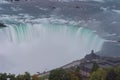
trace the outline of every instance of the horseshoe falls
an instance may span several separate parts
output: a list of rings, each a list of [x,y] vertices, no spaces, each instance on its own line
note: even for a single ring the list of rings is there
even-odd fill
[[[0,34],[5,36],[3,37],[5,38],[6,36],[6,40],[4,41],[11,41],[9,42],[19,44],[21,43],[33,41],[37,40],[39,44],[40,43],[44,43],[47,42],[51,43],[52,42],[56,44],[57,45],[59,45],[59,43],[68,43],[70,46],[70,43],[72,47],[76,47],[76,44],[79,48],[80,49],[84,52],[85,51],[95,50],[96,51],[100,50],[101,47],[104,40],[101,38],[91,30],[85,28],[72,25],[68,25],[52,24],[36,24],[32,25],[28,24],[20,24],[18,25],[11,25],[6,28],[0,30]]]
[[[98,36],[95,32],[89,29],[85,28],[81,26],[64,24],[43,23],[38,24],[34,24],[26,23],[27,24],[22,23],[20,24],[12,24],[7,27],[3,28],[0,29],[0,37],[1,35],[0,42],[1,43],[0,48],[1,49],[0,53],[6,54],[6,57],[9,57],[9,61],[18,67],[16,69],[8,70],[8,71],[12,72],[16,72],[18,68],[20,72],[21,71],[26,71],[37,72],[39,68],[41,72],[43,70],[44,70],[47,68],[49,70],[63,65],[70,62],[71,61],[76,60],[81,58],[85,55],[91,52],[91,50],[98,51],[101,49],[102,45],[104,42],[104,40]],[[31,68],[33,68],[34,66],[35,70]],[[49,65],[49,69],[48,67]]]

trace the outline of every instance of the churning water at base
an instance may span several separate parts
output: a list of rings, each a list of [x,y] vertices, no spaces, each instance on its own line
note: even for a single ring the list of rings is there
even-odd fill
[[[27,71],[33,72],[42,71],[46,69],[47,68],[48,70],[54,68],[61,66],[69,62],[74,60],[79,59],[90,52],[92,50],[99,51],[104,41],[102,38],[101,38],[91,30],[90,30],[86,28],[73,25],[61,24],[54,24],[50,23],[44,24],[46,23],[36,24],[30,24],[26,23],[26,24],[21,23],[23,24],[19,24],[15,25],[15,24],[10,25],[7,27],[0,29],[0,44],[1,42],[0,49],[1,49],[0,53],[4,54],[5,55],[6,53],[6,56],[10,62],[16,66],[14,67],[16,68],[7,70],[8,71],[14,72]]]

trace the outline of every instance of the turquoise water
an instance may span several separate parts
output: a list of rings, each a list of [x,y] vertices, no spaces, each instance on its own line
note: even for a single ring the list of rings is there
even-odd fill
[[[46,23],[48,24],[43,23],[37,24],[28,24],[20,23],[22,24],[17,24],[13,25],[13,24],[7,27],[8,28],[1,29],[1,34],[5,33],[6,39],[12,43],[19,44],[23,43],[24,42],[28,42],[33,41],[33,42],[37,40],[37,41],[42,43],[46,42],[55,41],[57,43],[61,43],[60,42],[64,44],[65,43],[68,41],[69,43],[67,44],[71,44],[71,47],[74,42],[75,42],[75,44],[77,43],[78,48],[82,51],[87,51],[87,52],[91,50],[95,50],[96,51],[100,50],[102,45],[104,41],[103,39],[99,37],[96,33],[93,33],[95,32],[91,30],[80,26],[74,25],[70,25],[58,24]],[[77,47],[75,45],[73,46]],[[56,44],[58,45],[60,44]]]

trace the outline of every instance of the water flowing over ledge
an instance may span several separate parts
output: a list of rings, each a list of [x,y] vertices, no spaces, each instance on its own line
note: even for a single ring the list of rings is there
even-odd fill
[[[21,71],[25,71],[35,72],[39,70],[45,70],[46,66],[44,65],[49,66],[49,70],[60,66],[65,64],[71,61],[81,58],[92,50],[96,51],[96,52],[100,50],[104,41],[104,39],[100,38],[94,31],[84,27],[81,25],[75,25],[77,24],[73,22],[69,22],[72,24],[66,24],[65,21],[61,21],[61,24],[58,19],[57,21],[53,20],[49,22],[45,19],[39,20],[41,19],[36,19],[37,23],[33,23],[29,22],[30,23],[24,22],[28,20],[21,21],[17,20],[10,20],[6,19],[3,21],[7,26],[8,27],[1,28],[0,31],[0,49],[1,49],[0,53],[6,56],[12,64],[13,64],[18,68],[14,69],[6,70],[10,72],[16,73],[18,70],[15,69],[20,69]],[[39,62],[40,63],[34,63],[37,59]],[[49,61],[45,59],[49,57]],[[36,68],[34,71],[32,68],[32,67]],[[42,65],[41,67],[39,66]],[[22,60],[21,58],[22,56]],[[15,57],[15,61],[14,59]],[[62,57],[62,61],[61,59]]]
[[[102,45],[104,41],[103,39],[98,36],[95,32],[89,29],[85,28],[81,26],[75,25],[62,24],[52,23],[43,23],[45,22],[37,24],[24,23],[20,23],[8,25],[9,26],[0,30],[1,37],[4,37],[5,41],[8,41],[12,43],[18,44],[26,42],[35,41],[37,41],[39,43],[45,43],[47,42],[52,43],[50,42],[57,43],[59,45],[58,43],[60,43],[62,42],[63,44],[66,43],[70,45],[75,47],[77,44],[77,47],[81,48],[79,49],[83,51],[88,51],[93,50],[98,51],[100,50]]]

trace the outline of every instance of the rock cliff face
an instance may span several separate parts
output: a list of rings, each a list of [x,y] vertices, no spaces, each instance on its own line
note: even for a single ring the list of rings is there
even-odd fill
[[[103,68],[116,67],[120,66],[120,57],[109,57],[101,56],[96,54],[92,51],[90,54],[86,55],[83,59],[74,61],[59,68],[61,68],[71,70],[73,70],[78,67],[80,68],[82,76],[85,77],[89,77],[90,75],[90,73],[94,63],[97,63],[100,68]],[[49,75],[50,71],[48,71],[48,72],[40,74],[40,76],[45,75]]]
[[[102,68],[115,67],[116,67],[120,66],[120,57],[108,57],[96,55],[97,54],[93,53],[93,50],[90,54],[86,55],[83,59],[75,61],[72,62],[68,64],[63,66],[62,68],[65,69],[74,69],[78,67],[80,67],[81,73],[83,76],[88,77],[89,77],[90,73],[94,63],[97,63],[101,69]]]
[[[75,61],[72,62],[68,64],[61,67],[62,68],[64,69],[75,68],[78,66],[82,68],[84,67],[85,68],[89,70],[89,72],[92,68],[94,62],[96,62],[99,66],[99,67],[103,68],[110,67],[116,67],[120,66],[120,57],[108,57],[96,55],[95,53],[91,52],[90,54],[86,55],[83,59]]]

